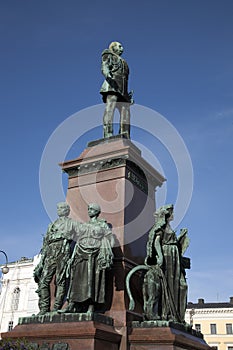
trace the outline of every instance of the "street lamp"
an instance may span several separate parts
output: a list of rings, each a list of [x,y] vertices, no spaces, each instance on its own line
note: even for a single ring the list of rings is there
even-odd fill
[[[189,313],[190,315],[190,325],[193,326],[193,317],[195,314],[195,310],[196,309],[192,308]]]
[[[7,266],[8,262],[8,258],[6,253],[4,251],[0,250],[0,252],[4,254],[6,259],[6,263],[5,264],[1,269],[3,274],[7,274],[9,271],[9,267]]]

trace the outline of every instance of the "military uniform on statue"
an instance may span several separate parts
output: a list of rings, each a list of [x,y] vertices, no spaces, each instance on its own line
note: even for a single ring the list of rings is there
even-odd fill
[[[102,72],[105,77],[105,80],[101,88],[100,92],[103,97],[103,101],[106,105],[103,120],[104,134],[104,138],[107,138],[113,136],[113,124],[114,112],[116,108],[119,110],[120,116],[120,123],[119,134],[123,135],[128,138],[130,138],[130,106],[133,102],[132,96],[132,92],[128,93],[128,81],[129,69],[127,63],[121,56],[123,52],[123,46],[117,42],[113,42],[109,45],[109,49],[104,50],[102,54]]]
[[[59,217],[55,222],[50,224],[44,239],[43,246],[41,252],[41,259],[34,271],[34,276],[35,280],[38,284],[37,292],[39,296],[39,310],[40,308],[39,316],[51,311],[51,305],[50,284],[55,274],[55,299],[52,311],[57,311],[63,306],[66,289],[66,265],[71,253],[71,242],[75,239],[79,227],[79,223],[69,218],[70,208],[68,204],[64,202],[57,204],[57,212]]]

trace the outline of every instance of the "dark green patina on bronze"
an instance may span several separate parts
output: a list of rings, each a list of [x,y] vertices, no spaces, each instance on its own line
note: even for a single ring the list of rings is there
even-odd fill
[[[189,240],[187,236],[187,229],[181,229],[178,238],[172,229],[169,222],[173,220],[173,205],[165,205],[158,209],[155,214],[155,223],[149,233],[147,244],[147,255],[145,259],[145,265],[140,265],[132,269],[129,273],[126,280],[127,289],[130,299],[129,309],[133,310],[135,305],[130,288],[130,278],[136,271],[145,270],[144,280],[142,288],[144,303],[143,305],[145,321],[152,321],[162,325],[166,322],[184,323],[187,300],[187,285],[185,275],[185,269],[190,268],[190,259],[182,256],[189,244]]]

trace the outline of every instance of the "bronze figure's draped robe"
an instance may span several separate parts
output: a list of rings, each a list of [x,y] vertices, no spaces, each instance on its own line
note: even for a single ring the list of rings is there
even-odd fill
[[[163,256],[164,257],[162,270],[167,284],[162,290],[162,319],[174,319],[174,315],[171,314],[170,305],[173,304],[174,306],[175,320],[178,321],[184,320],[187,298],[187,286],[185,278],[181,260],[182,258],[179,250],[177,238],[175,232],[168,228],[163,231],[158,231],[155,236],[160,236]]]
[[[168,205],[160,208],[156,213],[156,217],[157,221],[150,231],[147,246],[147,251],[146,264],[153,270],[155,275],[157,275],[156,282],[160,281],[160,286],[155,293],[155,298],[157,301],[157,307],[158,309],[157,316],[164,320],[172,320],[178,322],[184,322],[186,306],[187,304],[187,285],[185,275],[185,269],[190,267],[190,260],[183,257],[183,253],[186,249],[189,243],[189,240],[187,236],[187,229],[181,229],[180,235],[177,238],[175,231],[172,230],[170,226],[170,222],[173,218],[173,205]],[[149,313],[153,316],[153,311]],[[148,315],[148,319],[150,319],[150,315]],[[151,307],[154,307],[152,302]]]
[[[110,229],[105,220],[96,218],[95,219],[81,225],[79,230],[78,239],[72,256],[71,267],[71,278],[68,296],[69,303],[82,303],[89,300],[92,305],[96,303],[101,304],[105,302],[105,270],[111,266],[113,255],[111,247],[111,240],[112,234]]]
[[[185,275],[185,269],[190,269],[190,259],[182,256],[189,244],[189,239],[187,235],[188,231],[186,228],[181,229],[179,236],[170,228],[170,223],[173,219],[173,205],[169,204],[161,207],[155,212],[155,223],[149,232],[147,244],[147,255],[145,259],[145,265],[139,265],[133,268],[128,274],[126,278],[126,286],[130,301],[129,304],[129,310],[134,310],[135,304],[130,287],[130,279],[133,274],[140,269],[147,270],[144,279],[142,288],[144,305],[143,307],[145,320],[157,320],[185,323],[185,313],[187,302],[187,285]]]

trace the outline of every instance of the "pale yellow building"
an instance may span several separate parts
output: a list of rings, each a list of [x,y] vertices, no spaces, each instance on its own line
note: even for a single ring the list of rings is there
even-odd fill
[[[193,328],[201,332],[204,336],[205,341],[215,350],[233,350],[233,297],[231,297],[229,302],[204,303],[204,299],[199,299],[197,303],[188,303],[186,314],[186,322],[192,324]]]

